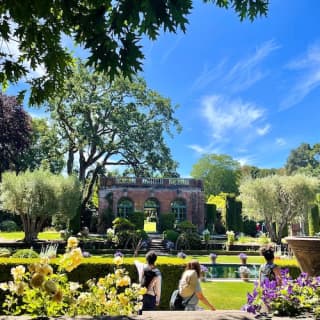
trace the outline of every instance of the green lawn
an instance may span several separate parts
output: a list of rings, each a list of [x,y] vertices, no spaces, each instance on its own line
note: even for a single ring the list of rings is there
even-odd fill
[[[254,284],[251,282],[202,282],[201,285],[204,294],[209,301],[218,309],[231,310],[239,310],[246,303],[247,299],[247,293],[253,291]],[[200,306],[206,308],[205,306],[200,303]]]
[[[2,238],[8,240],[22,240],[24,237],[24,233],[22,232],[0,232],[0,238]],[[38,235],[39,240],[61,240],[60,234],[59,232],[55,232],[49,231],[51,232],[43,232],[39,233],[39,237]]]

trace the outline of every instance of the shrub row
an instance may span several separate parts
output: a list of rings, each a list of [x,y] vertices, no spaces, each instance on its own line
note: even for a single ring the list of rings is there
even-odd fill
[[[93,278],[97,279],[103,277],[109,273],[113,273],[115,268],[111,258],[107,259],[99,259],[84,261],[79,267],[68,274],[68,280],[84,283],[88,280]],[[184,264],[170,264],[158,263],[157,265],[162,274],[162,279],[163,283],[162,288],[161,302],[160,309],[164,310],[168,309],[171,294],[178,286],[178,282],[184,269]],[[19,264],[27,265],[39,260],[37,259],[18,259],[10,258],[10,260],[6,259],[0,259],[0,282],[12,280],[10,272],[11,268]],[[296,264],[281,260],[276,263],[282,268],[288,268],[291,276],[295,278],[300,274],[300,270]],[[138,282],[138,276],[135,265],[132,263],[125,263],[123,266],[128,272],[133,282]],[[0,297],[1,305],[5,294],[1,289]],[[55,268],[58,266],[54,263],[51,264]]]

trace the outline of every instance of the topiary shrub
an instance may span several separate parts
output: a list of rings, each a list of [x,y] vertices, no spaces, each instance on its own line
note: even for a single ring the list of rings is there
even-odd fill
[[[144,227],[144,212],[140,212],[136,211],[134,212],[128,216],[128,220],[134,224],[136,229],[143,229]]]
[[[175,219],[175,215],[172,213],[165,213],[159,215],[159,231],[162,232],[165,230],[170,230],[174,228]]]
[[[10,220],[4,220],[6,221],[2,221],[0,225],[0,229],[1,231],[5,231],[9,232],[18,231],[19,229],[18,225],[14,221]]]
[[[197,226],[193,224],[189,221],[185,220],[186,221],[179,222],[176,227],[177,231],[182,232],[180,233],[184,232],[191,233],[197,231]]]
[[[163,238],[164,240],[168,240],[173,242],[175,243],[179,235],[179,233],[174,230],[165,230],[163,233]]]
[[[19,249],[11,256],[14,258],[38,258],[39,256],[39,254],[32,249]]]

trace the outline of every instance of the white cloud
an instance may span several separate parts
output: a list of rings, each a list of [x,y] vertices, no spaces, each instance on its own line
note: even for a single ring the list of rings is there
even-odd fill
[[[211,135],[217,142],[226,139],[232,133],[243,132],[247,130],[252,131],[252,127],[258,120],[262,120],[264,115],[264,110],[256,106],[252,103],[239,100],[230,100],[218,95],[212,95],[204,98],[202,102],[202,114],[206,119],[211,129]]]
[[[281,146],[285,146],[287,143],[285,139],[283,138],[276,138],[276,142],[275,140],[276,145]]]
[[[268,75],[268,71],[261,70],[261,64],[272,52],[280,48],[272,39],[261,44],[260,46],[256,48],[255,52],[244,59],[237,61],[228,72],[226,65],[226,61],[224,60],[212,68],[204,67],[201,73],[194,82],[192,88],[197,89],[205,87],[215,80],[219,79],[219,83],[228,88],[228,91],[239,92],[247,89]]]
[[[291,70],[297,71],[300,73],[295,83],[287,95],[280,104],[280,110],[284,110],[294,106],[300,102],[315,89],[320,86],[320,45],[318,44],[310,47],[304,56],[291,62],[286,67]]]
[[[206,146],[201,146],[197,144],[194,144],[186,146],[191,149],[197,153],[197,154],[201,155],[214,153],[217,154],[221,153],[221,150],[212,144],[210,144]]]
[[[226,82],[231,83],[233,91],[241,91],[247,89],[267,75],[267,72],[259,69],[259,67],[263,60],[269,56],[273,52],[281,47],[272,40],[265,42],[260,46],[256,49],[255,53],[247,58],[242,60],[235,64],[228,74],[226,75],[225,80]]]
[[[175,41],[173,42],[172,46],[171,46],[166,50],[161,59],[161,63],[165,63],[169,57],[174,51],[178,46],[181,40],[184,36],[185,35],[179,35]]]
[[[252,156],[246,156],[244,157],[239,157],[237,158],[236,156],[235,160],[237,160],[240,164],[241,166],[248,165],[252,164],[254,162],[255,158]]]
[[[271,128],[270,124],[266,124],[265,126],[258,128],[257,127],[257,131],[256,129],[258,135],[263,136],[267,134],[270,130]]]

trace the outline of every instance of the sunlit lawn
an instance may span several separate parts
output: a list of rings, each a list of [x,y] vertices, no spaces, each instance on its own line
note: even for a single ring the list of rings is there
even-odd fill
[[[201,285],[204,294],[209,301],[212,302],[216,309],[233,310],[239,310],[246,303],[247,297],[247,293],[253,291],[254,283],[252,282],[202,282]],[[200,302],[200,306],[207,308],[203,305]]]
[[[22,240],[24,237],[24,232],[0,232],[0,238],[2,238],[8,240]],[[55,232],[49,231],[51,232],[43,232],[39,233],[39,237],[38,235],[39,240],[61,240],[60,234],[59,232]]]
[[[156,222],[149,222],[145,220],[144,223],[144,230],[147,232],[156,232]]]

